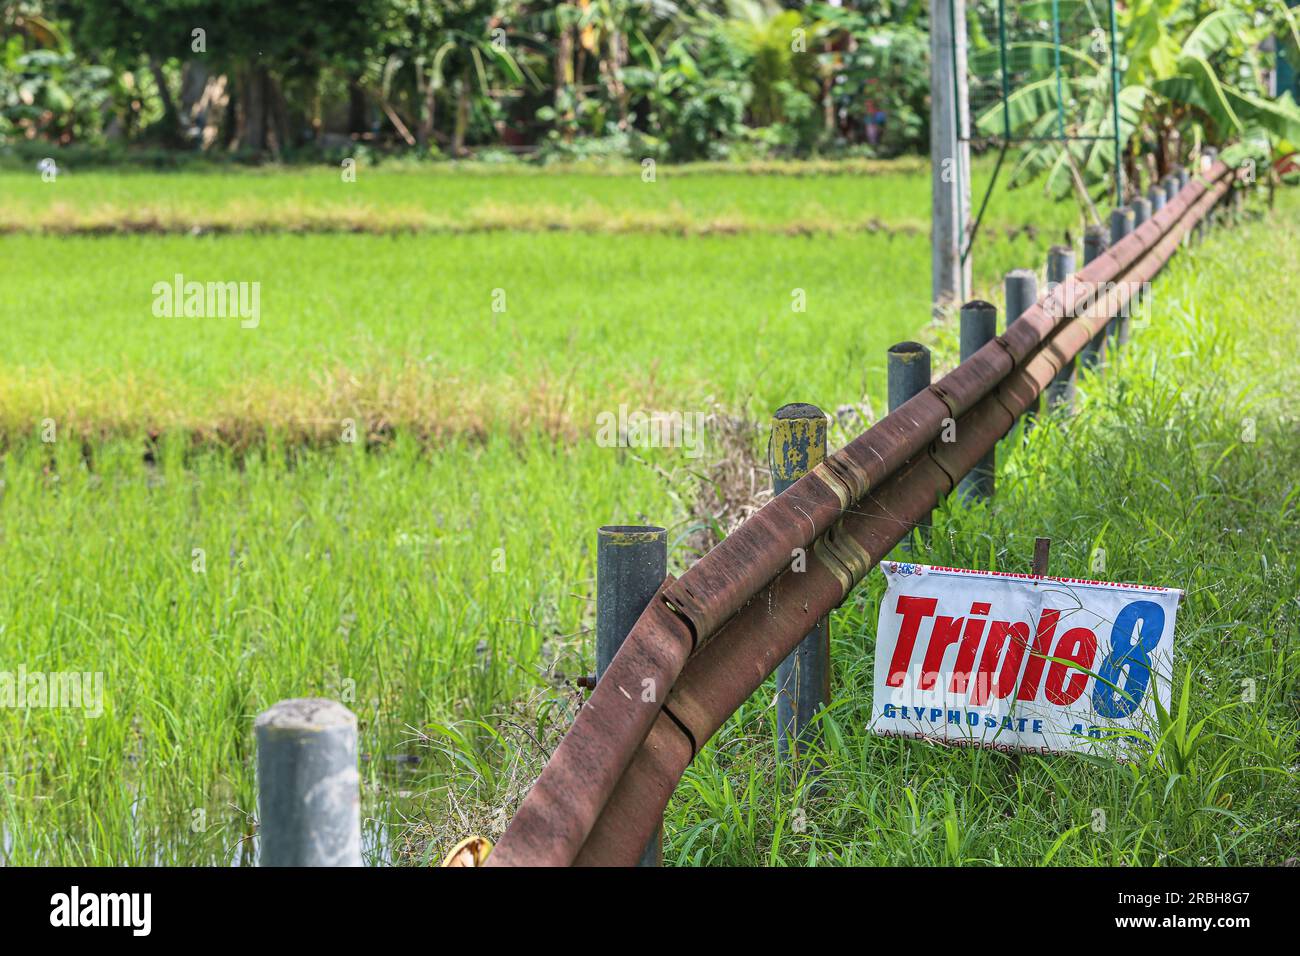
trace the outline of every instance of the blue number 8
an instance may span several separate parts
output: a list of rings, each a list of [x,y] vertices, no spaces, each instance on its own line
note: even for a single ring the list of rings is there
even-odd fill
[[[1112,649],[1098,670],[1098,678],[1093,691],[1093,703],[1097,715],[1108,718],[1126,718],[1137,709],[1145,693],[1151,678],[1151,654],[1160,640],[1164,626],[1164,612],[1158,604],[1148,601],[1136,601],[1127,605],[1119,614],[1112,628]],[[1122,691],[1115,689],[1126,666],[1129,670]],[[1140,628],[1140,637],[1134,641],[1134,632]]]

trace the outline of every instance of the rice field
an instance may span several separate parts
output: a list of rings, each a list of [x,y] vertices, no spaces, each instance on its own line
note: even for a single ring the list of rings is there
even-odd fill
[[[90,233],[227,231],[292,232],[328,231],[389,232],[568,231],[618,233],[833,235],[858,232],[929,232],[929,167],[916,160],[804,162],[645,168],[631,165],[546,168],[466,162],[435,167],[392,163],[376,166],[249,169],[230,166],[168,172],[63,168],[51,183],[27,169],[0,168],[0,232]],[[985,217],[991,235],[1004,237],[1031,228],[1054,233],[1079,225],[1081,215],[1074,205],[1048,203],[1028,189],[1014,193],[995,190]],[[973,171],[973,197],[980,202],[992,173],[991,163],[980,161]]]
[[[19,170],[0,175],[0,432],[0,671],[102,674],[98,704],[79,710],[0,706],[0,859],[7,863],[244,864],[255,859],[252,717],[280,698],[319,694],[344,700],[361,719],[366,856],[374,864],[425,862],[472,826],[496,830],[579,700],[571,677],[590,672],[595,527],[611,522],[668,525],[672,568],[687,565],[730,507],[763,497],[761,421],[779,404],[800,399],[842,413],[833,435],[842,440],[882,410],[884,348],[917,335],[950,352],[950,326],[929,316],[928,171],[909,163],[848,172],[668,170],[645,184],[639,172],[363,169],[349,185],[335,171],[65,172],[54,185]],[[674,863],[961,862],[1277,862],[1296,853],[1296,447],[1284,380],[1247,381],[1244,368],[1274,368],[1296,322],[1280,294],[1260,296],[1256,249],[1290,228],[1284,254],[1295,260],[1293,197],[1289,215],[1217,236],[1161,277],[1154,322],[1117,378],[1092,391],[1075,422],[1043,428],[1005,464],[994,509],[949,514],[932,559],[973,567],[1016,566],[1041,528],[1053,533],[1062,574],[1101,536],[1113,541],[1117,578],[1187,587],[1191,713],[1210,717],[1174,780],[1165,762],[1133,770],[1031,758],[1019,765],[871,739],[862,730],[876,583],[836,615],[835,780],[830,799],[812,805],[770,766],[770,699],[758,694],[697,763],[670,809],[668,859]],[[975,283],[992,294],[1002,271],[1036,263],[1079,214],[1025,194],[996,200]],[[621,407],[706,413],[705,444],[692,450],[602,447],[595,417]],[[157,314],[158,286],[180,274],[188,281],[258,283],[257,317]],[[1090,803],[1117,807],[1125,827],[1100,836],[1077,828]],[[1218,711],[1248,676],[1263,688],[1259,706]],[[1259,456],[1232,439],[1246,413],[1260,416]],[[816,825],[794,836],[788,821],[799,806]],[[1141,448],[1159,448],[1162,470],[1142,469]],[[1249,310],[1255,323],[1220,322]]]
[[[883,349],[928,322],[929,250],[921,236],[858,235],[842,238],[614,236],[507,233],[454,236],[246,235],[217,237],[137,236],[115,238],[11,236],[3,243],[28,280],[0,285],[0,311],[15,318],[0,329],[0,349],[9,358],[0,374],[0,416],[11,435],[50,417],[77,433],[128,435],[175,429],[216,433],[231,439],[270,428],[324,440],[349,416],[373,429],[410,428],[422,434],[520,434],[535,429],[570,438],[586,431],[596,412],[628,403],[645,408],[696,408],[712,401],[774,407],[795,390],[831,404],[883,393]],[[256,318],[153,314],[155,284],[172,287],[178,274],[187,282],[257,282]],[[821,345],[839,343],[830,357]]]

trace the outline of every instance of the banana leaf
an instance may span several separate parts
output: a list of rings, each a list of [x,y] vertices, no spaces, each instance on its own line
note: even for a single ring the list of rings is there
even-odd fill
[[[1011,72],[1028,72],[1036,77],[1046,73],[1054,73],[1056,48],[1052,43],[1044,41],[1019,41],[1007,45],[1007,58]],[[979,51],[969,58],[969,69],[974,75],[985,76],[998,74],[1001,68],[1000,49],[996,47]],[[1080,66],[1090,71],[1102,70],[1102,65],[1085,53],[1062,45],[1060,52],[1063,71],[1072,66]]]
[[[1250,18],[1242,11],[1229,7],[1212,12],[1200,21],[1184,43],[1181,52],[1182,57],[1206,60],[1235,42],[1240,42],[1249,47],[1258,41]]]
[[[1244,123],[1270,132],[1292,143],[1300,143],[1300,109],[1288,91],[1276,100],[1265,99],[1225,86],[1224,93],[1236,113]]]
[[[1017,132],[1034,123],[1045,113],[1055,113],[1058,102],[1055,77],[1049,77],[1020,87],[1013,91],[1007,99],[1006,105],[1010,118],[1010,126],[1013,132]],[[981,113],[975,120],[976,130],[985,135],[996,135],[1004,131],[1003,104],[1000,99]]]
[[[1223,86],[1212,68],[1205,60],[1198,57],[1184,56],[1179,61],[1180,71],[1178,75],[1157,81],[1151,85],[1157,93],[1171,100],[1197,108],[1214,122],[1221,135],[1228,135],[1241,132],[1243,125],[1230,103]]]

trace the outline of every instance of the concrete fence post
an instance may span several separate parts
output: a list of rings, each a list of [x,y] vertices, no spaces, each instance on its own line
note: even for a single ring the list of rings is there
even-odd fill
[[[1118,347],[1127,343],[1129,339],[1131,309],[1127,301],[1107,325],[1107,354],[1117,351]],[[1110,222],[1111,231],[1110,240],[1112,245],[1119,242],[1133,231],[1136,221],[1136,210],[1120,207],[1112,212]]]
[[[1176,175],[1171,174],[1163,180],[1166,194],[1166,203],[1172,201],[1177,194],[1180,188],[1180,182]]]
[[[887,399],[889,412],[894,411],[931,384],[931,352],[923,345],[913,341],[904,341],[891,346],[887,352]],[[928,512],[917,528],[923,541],[928,543],[931,520]],[[910,551],[913,547],[912,534],[902,541],[902,549]]]
[[[1151,207],[1152,215],[1163,209],[1167,200],[1167,194],[1163,185],[1153,183],[1148,191],[1148,199]]]
[[[1134,218],[1134,229],[1144,224],[1163,206],[1164,200],[1163,192],[1153,185],[1150,190],[1147,198],[1139,198],[1133,202]],[[1132,307],[1130,307],[1121,330],[1120,345],[1126,344],[1131,335],[1131,325]],[[1142,303],[1144,294],[1142,289],[1137,289],[1131,302]]]
[[[1032,269],[1019,269],[1008,272],[1004,278],[1005,312],[1004,328],[1014,322],[1037,301],[1037,275]]]
[[[1200,239],[1204,240],[1210,231],[1220,224],[1220,208],[1224,201],[1221,197],[1208,211],[1198,224],[1200,231]],[[1198,175],[1203,176],[1208,173],[1218,156],[1218,148],[1211,146],[1206,146],[1203,150],[1198,163]]]
[[[1110,230],[1109,245],[1113,245],[1119,242],[1132,231],[1135,215],[1132,209],[1121,206],[1113,210],[1109,220]]]
[[[1015,321],[1036,302],[1038,297],[1036,273],[1032,270],[1020,269],[1008,272],[1004,278],[1004,292],[1005,306],[1004,329]],[[1036,400],[1033,407],[1025,415],[1026,423],[1032,421],[1040,406],[1042,400]]]
[[[1084,241],[1083,263],[1085,267],[1104,252],[1107,246],[1105,228],[1093,225],[1086,228]],[[1080,369],[1095,369],[1101,364],[1102,352],[1108,330],[1102,328],[1079,353]]]
[[[356,716],[340,703],[327,699],[309,698],[282,700],[256,717],[259,825],[258,830],[258,865],[268,867],[341,867],[362,865],[360,817],[357,728]]]
[[[812,724],[819,712],[829,703],[831,676],[829,618],[822,617],[794,651],[779,664],[776,671],[778,738],[777,744],[778,760],[796,764],[805,751],[820,744],[820,731]],[[824,460],[827,448],[827,418],[820,408],[812,404],[794,403],[780,407],[774,414],[771,431],[771,454],[770,467],[774,495],[784,494],[789,487]],[[791,554],[796,570],[812,559],[809,554]],[[814,765],[809,774],[815,776],[819,768]]]
[[[930,54],[930,122],[929,126],[932,206],[931,212],[932,300],[934,304],[959,302],[966,294],[971,282],[971,257],[962,260],[962,248],[969,240],[971,224],[971,172],[970,151],[971,113],[968,102],[967,33],[966,0],[929,0]]]
[[[1132,202],[1133,218],[1133,228],[1135,229],[1143,225],[1151,218],[1153,206],[1151,200],[1145,197],[1138,197]]]
[[[1076,382],[1076,360],[1072,358],[1065,365],[1053,378],[1049,386],[1047,403],[1049,410],[1062,405],[1068,407],[1073,404]],[[1049,250],[1047,266],[1047,283],[1049,292],[1062,283],[1075,271],[1075,251],[1071,246],[1055,245]]]
[[[661,526],[600,526],[597,535],[596,635],[596,677],[597,684],[637,620],[653,598],[667,577],[667,532]],[[648,843],[638,862],[639,866],[659,866],[662,862],[662,820],[658,830]],[[640,693],[641,688],[629,688],[628,693]]]
[[[1173,191],[1175,195],[1190,182],[1190,172],[1186,167],[1179,165],[1174,168],[1172,183]],[[1184,234],[1180,244],[1184,246],[1190,246],[1198,239],[1195,225]]]
[[[981,300],[974,300],[962,305],[960,312],[960,359],[963,363],[997,335],[997,309],[992,304]],[[996,449],[990,449],[958,484],[957,491],[959,499],[966,503],[991,499],[994,493]]]

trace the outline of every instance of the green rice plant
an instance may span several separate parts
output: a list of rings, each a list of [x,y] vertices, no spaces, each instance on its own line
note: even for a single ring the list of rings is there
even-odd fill
[[[713,403],[771,411],[795,391],[830,408],[884,395],[883,351],[928,320],[928,248],[924,237],[862,235],[823,242],[767,236],[699,238],[506,234],[450,237],[290,236],[80,238],[56,240],[29,236],[1,238],[6,255],[26,266],[0,277],[0,348],[9,358],[0,373],[0,433],[34,440],[41,421],[52,418],[62,436],[92,439],[176,432],[237,448],[277,431],[293,442],[335,444],[345,418],[379,439],[397,429],[432,439],[541,432],[569,442],[589,433],[596,415],[624,404],[645,409],[708,409]],[[180,274],[186,282],[258,282],[256,327],[237,315],[153,314]],[[869,310],[860,290],[871,287]]]
[[[247,863],[254,813],[252,717],[284,697],[322,695],[343,699],[360,717],[368,856],[378,862],[396,855],[387,847],[423,778],[443,769],[418,746],[431,727],[496,711],[526,692],[568,686],[593,665],[589,639],[596,524],[672,520],[658,476],[626,451],[587,443],[562,450],[541,437],[523,443],[496,436],[480,446],[453,442],[431,453],[407,438],[370,453],[352,445],[302,456],[281,447],[241,458],[164,439],[149,464],[134,446],[25,445],[0,458],[0,671],[102,673],[102,714],[45,707],[0,706],[0,824],[8,863]],[[483,724],[471,724],[459,739],[465,744],[486,739]]]
[[[659,167],[650,180],[641,166],[531,170],[526,167],[357,167],[354,181],[345,181],[342,169],[327,167],[204,170],[169,172],[64,168],[53,182],[45,182],[35,168],[0,170],[0,232],[88,233],[93,234],[171,232],[364,232],[368,233],[546,231],[717,234],[835,235],[882,231],[922,234],[928,232],[929,168],[913,159],[887,162],[799,163],[730,168],[713,164]],[[1055,234],[1080,225],[1076,208],[1024,193],[1013,195],[997,190],[984,220],[990,237],[1031,229]],[[981,160],[973,171],[972,195],[982,198],[992,165]]]

